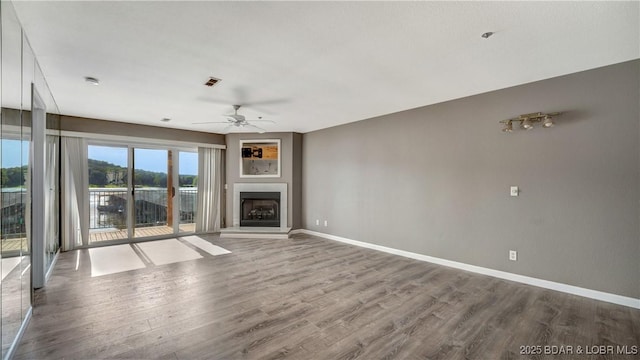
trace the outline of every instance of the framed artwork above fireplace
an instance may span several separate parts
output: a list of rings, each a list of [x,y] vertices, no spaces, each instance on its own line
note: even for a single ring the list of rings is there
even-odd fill
[[[276,178],[281,176],[281,158],[280,151],[281,139],[257,139],[253,140],[240,140],[240,178],[259,178],[272,177]]]

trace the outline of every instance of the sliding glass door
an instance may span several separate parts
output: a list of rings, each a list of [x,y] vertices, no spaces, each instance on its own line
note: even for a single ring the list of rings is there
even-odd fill
[[[106,242],[110,243],[134,239],[166,237],[178,234],[193,233],[196,210],[198,159],[198,153],[174,149],[96,144],[88,146],[89,174],[90,244],[95,245]]]
[[[93,244],[108,241],[129,239],[128,213],[129,193],[129,151],[127,146],[110,146],[88,145],[89,213],[89,243]]]
[[[179,151],[178,173],[179,191],[178,195],[179,197],[179,232],[184,233],[191,233],[195,231],[195,221],[197,209],[198,153],[196,152]]]
[[[172,151],[164,149],[148,149],[134,148],[133,153],[134,164],[133,181],[133,192],[135,217],[134,221],[133,234],[135,238],[142,238],[175,234],[173,215],[173,200],[175,193],[172,170],[173,164]]]

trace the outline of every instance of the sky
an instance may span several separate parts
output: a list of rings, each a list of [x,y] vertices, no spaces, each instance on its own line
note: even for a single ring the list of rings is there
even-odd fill
[[[1,167],[6,168],[17,167],[21,166],[21,154],[22,156],[22,164],[27,164],[29,156],[29,141],[22,142],[22,147],[20,140],[2,139],[1,156]],[[160,172],[167,172],[166,166],[167,150],[138,149],[136,148],[134,152],[136,168],[149,171]],[[121,166],[127,167],[127,148],[116,147],[96,146],[90,145],[88,151],[89,158],[104,161]],[[197,153],[193,152],[179,152],[179,175],[197,175],[198,157]]]
[[[136,169],[158,172],[167,172],[167,150],[143,149],[136,148],[134,151],[134,161]],[[104,161],[127,168],[127,148],[99,146],[90,145],[88,151],[88,158],[92,159]],[[185,152],[179,152],[179,175],[197,175],[198,159],[197,153]]]
[[[23,164],[27,165],[29,156],[29,141],[24,141],[21,146],[21,140],[16,140],[8,139],[4,138],[1,142],[2,143],[1,150],[1,162],[2,160],[1,166],[4,168],[20,167]],[[22,158],[23,160],[21,165],[21,149],[22,147]]]

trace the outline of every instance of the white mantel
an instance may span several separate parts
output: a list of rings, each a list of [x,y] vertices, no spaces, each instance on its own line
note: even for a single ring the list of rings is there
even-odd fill
[[[288,202],[287,195],[287,183],[235,183],[233,186],[233,227],[240,227],[240,192],[280,192],[280,228],[286,228],[287,226],[288,211],[287,206]]]

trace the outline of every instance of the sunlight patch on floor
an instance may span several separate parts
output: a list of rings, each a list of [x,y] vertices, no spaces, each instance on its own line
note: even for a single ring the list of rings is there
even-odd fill
[[[167,240],[162,240],[138,243],[136,245],[151,261],[154,265],[160,265],[191,260],[203,258],[197,251],[190,248],[176,239],[169,239]]]
[[[227,254],[231,253],[231,252],[221,247],[214,245],[207,241],[197,236],[188,236],[179,238],[202,250],[214,256],[219,255]]]
[[[21,262],[24,257],[25,256],[15,256],[17,257],[3,258],[1,260],[1,272],[2,274],[1,279],[4,280],[9,273]]]
[[[145,266],[143,262],[138,256],[129,244],[125,244],[96,248],[89,248],[89,252],[91,264],[91,276],[93,277],[116,273],[144,268]]]
[[[169,239],[93,248],[88,249],[91,265],[91,276],[94,277],[128,271],[156,265],[162,265],[198,259],[208,256],[204,256],[189,246],[194,247],[213,256],[232,253],[221,247],[212,244],[208,241],[198,236],[188,236],[177,239]],[[78,270],[80,259],[79,251],[76,260],[76,270]],[[5,263],[3,258],[3,275],[9,272],[4,271]]]

